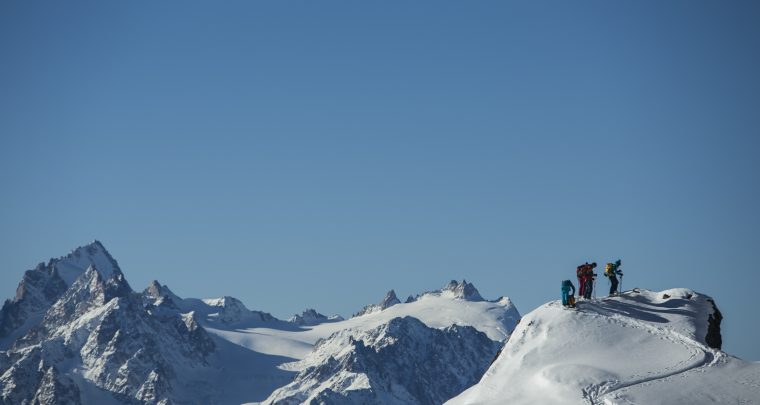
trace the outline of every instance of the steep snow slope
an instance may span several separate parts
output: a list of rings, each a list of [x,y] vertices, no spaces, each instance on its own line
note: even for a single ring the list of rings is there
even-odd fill
[[[651,404],[760,403],[760,364],[744,362],[707,345],[719,346],[718,323],[709,321],[718,314],[709,297],[684,289],[675,289],[661,292],[635,290],[614,298],[579,302],[577,310],[564,309],[557,300],[538,308],[523,318],[497,359],[477,384],[447,403],[452,405],[465,404]]]

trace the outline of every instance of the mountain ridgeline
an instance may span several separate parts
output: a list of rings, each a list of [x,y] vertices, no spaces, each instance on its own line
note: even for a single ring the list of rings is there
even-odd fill
[[[760,403],[760,366],[722,353],[721,314],[711,297],[681,287],[661,292],[633,289],[614,297],[580,301],[575,309],[564,308],[555,300],[522,317],[507,296],[488,301],[467,281],[451,281],[439,289],[410,296],[402,302],[393,290],[346,319],[338,315],[323,315],[311,307],[285,321],[261,310],[250,310],[238,299],[227,296],[209,299],[182,298],[156,280],[139,292],[131,288],[118,264],[99,241],[25,271],[14,298],[7,300],[0,311],[0,405],[99,404],[328,404],[585,404]]]
[[[262,402],[269,404],[310,403],[393,403],[438,404],[450,399],[478,381],[521,317],[510,300],[484,301],[472,284],[454,281],[439,289],[412,297],[403,304],[391,290],[382,301],[367,306],[347,320],[337,315],[325,316],[310,308],[283,321],[264,311],[252,311],[232,296],[212,299],[182,298],[155,280],[139,293],[133,290],[116,262],[101,243],[96,241],[25,272],[14,297],[6,301],[0,312],[0,404],[224,404]]]

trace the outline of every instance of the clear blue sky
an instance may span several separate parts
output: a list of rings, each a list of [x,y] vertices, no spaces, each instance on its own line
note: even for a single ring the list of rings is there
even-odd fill
[[[713,295],[724,314],[725,351],[750,360],[760,360],[758,309],[760,233],[760,2],[680,1],[366,2],[260,1],[188,2],[95,1],[87,2],[3,1],[0,5],[0,297],[11,297],[24,269],[97,238],[114,254],[135,290],[156,278],[184,297],[236,296],[252,307],[284,317],[308,307],[348,315],[394,288],[402,296],[435,288],[452,278],[472,280],[486,298],[509,295],[523,313],[559,296],[560,280],[572,277],[579,262],[623,259],[624,287],[666,288],[687,287]]]

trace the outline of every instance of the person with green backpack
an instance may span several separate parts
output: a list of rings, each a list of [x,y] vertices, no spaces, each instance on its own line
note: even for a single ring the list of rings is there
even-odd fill
[[[607,263],[605,267],[605,271],[604,275],[609,278],[611,284],[609,296],[617,295],[618,283],[617,275],[623,276],[623,272],[619,269],[621,265],[621,260],[617,260],[616,262],[612,263]]]

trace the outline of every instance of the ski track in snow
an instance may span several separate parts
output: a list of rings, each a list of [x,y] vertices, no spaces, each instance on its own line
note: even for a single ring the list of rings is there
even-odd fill
[[[612,398],[618,401],[623,400],[631,404],[635,404],[622,397],[622,393],[635,386],[652,383],[663,383],[678,377],[682,378],[689,374],[700,372],[704,369],[725,361],[725,354],[705,346],[666,327],[657,327],[647,323],[623,316],[605,308],[603,300],[587,301],[590,305],[578,306],[579,312],[598,318],[604,317],[624,327],[643,330],[655,335],[661,339],[684,346],[691,354],[688,358],[662,370],[631,375],[632,380],[623,382],[614,380],[588,386],[582,390],[582,395],[590,405],[613,404]]]

